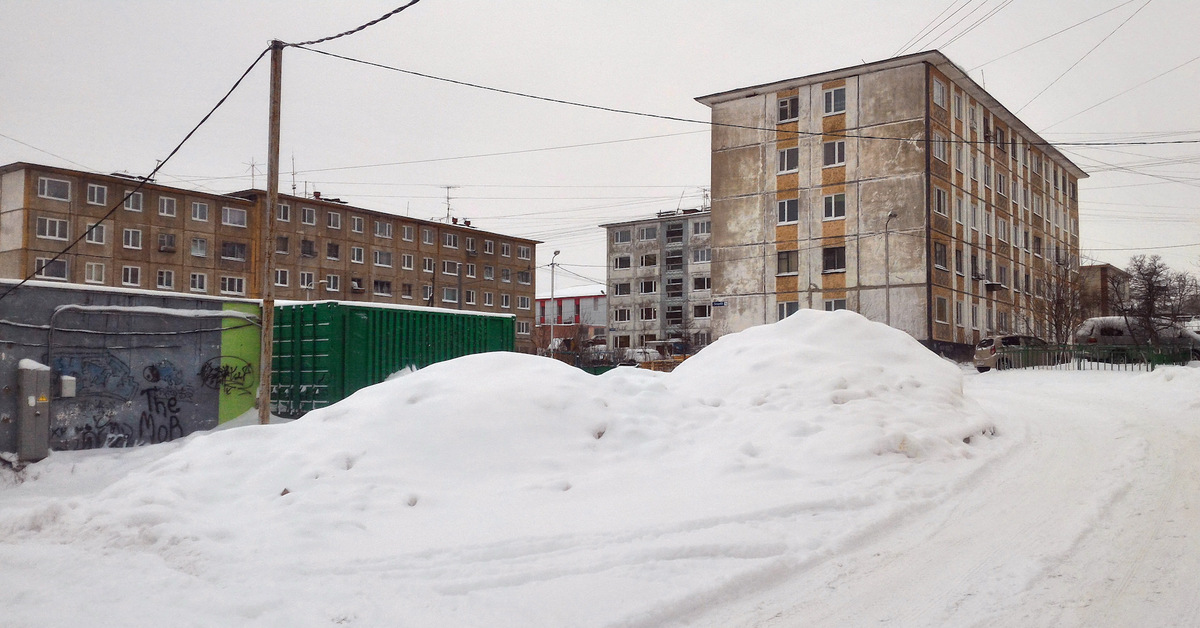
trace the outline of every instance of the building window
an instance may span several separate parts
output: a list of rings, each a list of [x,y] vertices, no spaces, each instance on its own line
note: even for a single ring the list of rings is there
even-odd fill
[[[531,308],[531,300],[529,296],[517,296],[517,309],[530,310]]]
[[[948,195],[946,191],[940,188],[935,187],[933,197],[933,209],[935,212],[944,216],[948,216]]]
[[[511,257],[511,244],[506,242],[502,243],[501,242],[500,251],[501,256],[506,257]]]
[[[141,192],[127,192],[124,201],[123,206],[125,210],[137,212],[141,212],[143,207],[143,196]]]
[[[476,290],[464,290],[464,302],[468,305],[476,305]]]
[[[706,291],[711,290],[711,277],[706,276],[704,277],[693,277],[693,291]]]
[[[107,187],[94,184],[88,184],[87,189],[87,203],[94,205],[106,205],[107,199]]]
[[[422,286],[422,300],[432,303],[434,289],[432,285],[427,284]]]
[[[840,299],[830,299],[824,300],[823,306],[825,311],[830,311],[845,310],[847,307],[846,299],[842,298]]]
[[[289,271],[286,269],[276,269],[275,274],[274,285],[283,287],[287,287],[289,284]]]
[[[38,217],[36,227],[36,234],[38,238],[57,240],[68,240],[68,234],[69,224],[67,220]]]
[[[442,273],[446,275],[457,276],[459,273],[459,263],[454,261],[448,260],[443,260],[443,268]]]
[[[932,149],[933,157],[945,163],[948,163],[947,138],[943,135],[939,133],[934,133],[932,140]]]
[[[693,318],[702,319],[711,318],[711,304],[705,304],[701,305],[693,305]]]
[[[840,166],[845,164],[845,140],[839,140],[838,141],[826,142],[823,145],[823,163],[824,167]]]
[[[504,309],[511,308],[511,296],[503,292],[500,296],[500,307]]]
[[[223,276],[220,279],[220,290],[221,294],[240,295],[245,295],[245,281],[243,277]]]
[[[311,258],[316,257],[316,244],[314,240],[302,239],[301,244],[301,249],[300,253],[302,257]]]
[[[777,253],[777,275],[792,275],[798,273],[798,251],[781,251]]]
[[[485,264],[483,272],[483,280],[494,280],[494,267]]]
[[[631,284],[627,282],[622,282],[613,284],[613,295],[618,296],[631,295]]]
[[[467,277],[474,278],[476,277],[476,264],[472,263],[467,263],[466,266],[465,274]]]
[[[625,229],[623,230],[617,230],[613,231],[613,242],[619,244],[631,242],[631,230]]]
[[[501,268],[501,281],[504,282],[511,283],[512,280],[511,275],[511,269],[507,268]]]
[[[935,266],[944,270],[948,268],[948,248],[945,243],[935,242],[934,245],[934,262]]]
[[[682,325],[683,321],[683,306],[679,305],[670,305],[666,307],[664,319],[667,325],[672,326]]]
[[[67,280],[67,265],[66,261],[61,259],[53,260],[49,258],[35,258],[35,276],[42,279]]]
[[[619,308],[613,310],[613,317],[615,322],[629,322],[631,319],[631,310],[627,308]]]
[[[493,293],[489,292],[484,292],[484,301],[483,305],[487,307],[494,307],[494,297]]]
[[[325,291],[330,292],[336,292],[340,291],[340,275],[332,274],[327,274],[325,281]]]
[[[340,230],[341,226],[341,215],[337,212],[331,211],[327,213],[327,227],[330,229]]]
[[[640,308],[639,319],[643,321],[652,321],[657,319],[657,308],[650,306]]]
[[[202,273],[190,273],[190,290],[194,292],[207,292],[207,275]]]
[[[683,296],[683,278],[668,278],[666,281],[666,296],[669,298],[679,298]]]
[[[392,251],[374,250],[373,253],[373,265],[381,267],[392,267]]]
[[[290,206],[287,204],[278,203],[276,207],[277,221],[284,222],[290,222]]]
[[[288,254],[289,250],[289,238],[286,236],[276,236],[275,253],[278,254]]]
[[[364,263],[365,255],[364,247],[351,246],[351,262],[360,264]]]
[[[846,91],[844,87],[840,87],[829,90],[823,91],[824,109],[824,115],[831,115],[845,112],[846,108]]]
[[[174,289],[174,272],[170,270],[157,270],[157,280],[156,285],[158,289]]]
[[[429,273],[433,273],[434,271],[435,262],[433,258],[429,257],[423,257],[423,272]]]
[[[206,257],[207,253],[207,240],[203,238],[193,238],[191,242],[191,255],[197,257]]]
[[[613,261],[613,265],[614,269],[627,269],[631,268],[631,260],[630,256],[616,256]]]
[[[434,231],[429,228],[422,228],[422,243],[425,244],[430,245],[434,244]]]
[[[100,263],[89,262],[85,264],[85,282],[99,284],[104,282],[105,265]]]
[[[777,202],[778,224],[794,223],[798,221],[798,199],[786,199]]]
[[[532,272],[528,271],[517,271],[517,283],[525,285],[531,285]]]
[[[222,207],[222,224],[230,226],[247,227],[247,210],[240,208]]]
[[[359,216],[351,216],[351,228],[352,232],[357,233],[363,233],[365,228],[365,221],[363,217]]]
[[[654,280],[642,280],[640,283],[640,294],[653,294],[657,292],[657,282]]]
[[[401,265],[402,269],[409,270],[413,270],[414,266],[414,256],[411,254],[402,254],[402,261]]]
[[[799,99],[797,95],[785,98],[778,99],[778,117],[777,122],[787,122],[799,119]]]
[[[443,233],[443,247],[448,248],[457,249],[459,245],[459,238],[458,234],[450,233]]]
[[[953,113],[955,118],[961,121],[962,117],[962,97],[960,93],[955,93],[953,97]]]
[[[415,235],[415,230],[413,226],[409,225],[402,225],[402,237],[404,241],[413,242]]]
[[[123,234],[123,247],[129,249],[142,249],[142,234],[140,230],[136,229],[124,229]]]
[[[472,254],[476,254],[477,250],[476,243],[476,239],[473,237],[465,237],[465,248],[468,253]]]
[[[194,221],[203,222],[207,222],[209,218],[209,207],[207,203],[201,202],[193,202],[191,206],[191,219]]]
[[[177,204],[175,198],[167,197],[159,197],[159,207],[158,212],[160,216],[170,217],[174,218],[177,214]]]
[[[693,236],[706,235],[711,234],[711,220],[705,220],[703,221],[697,221],[692,223],[693,231]]]
[[[246,243],[225,241],[221,243],[221,259],[237,261],[246,261],[247,247]]]
[[[38,182],[38,196],[44,198],[63,201],[70,201],[70,181],[56,179],[45,177],[39,177]]]
[[[122,284],[126,286],[140,286],[140,268],[136,266],[124,266],[122,269]]]
[[[653,267],[657,266],[657,254],[645,254],[640,257],[640,267]]]
[[[947,298],[939,296],[935,298],[935,321],[939,323],[949,323],[949,306]]]
[[[378,220],[374,222],[374,235],[381,238],[392,239],[392,224]]]
[[[172,233],[160,233],[158,240],[158,248],[159,252],[165,252],[172,253],[176,251],[176,234]]]
[[[336,261],[340,259],[340,244],[335,242],[327,242],[327,259]]]
[[[778,320],[782,320],[798,311],[799,307],[799,302],[795,301],[791,301],[787,302],[781,302],[777,303],[777,314]]]
[[[301,207],[301,223],[307,225],[315,225],[317,214],[316,209],[311,207]]]
[[[823,249],[823,272],[827,273],[838,272],[843,272],[846,270],[845,247],[827,247]]]
[[[494,253],[494,241],[490,240],[484,240],[484,248],[483,252],[490,255]]]
[[[827,220],[841,219],[845,218],[846,209],[845,196],[844,192],[839,194],[828,195],[823,197],[824,211],[823,218]]]
[[[946,108],[946,85],[938,79],[933,79],[933,100],[934,104],[944,109]]]
[[[777,173],[782,174],[796,172],[798,171],[798,148],[794,147],[778,150],[778,160]]]
[[[711,249],[706,248],[702,249],[697,249],[693,250],[692,258],[693,263],[709,263],[711,260]]]
[[[960,301],[955,301],[955,321],[958,327],[965,327],[964,304]]]
[[[89,223],[88,228],[85,233],[85,241],[94,244],[104,244],[106,241],[106,227],[103,223],[93,224]]]
[[[527,246],[522,246],[520,245],[517,247],[518,253],[517,255],[518,259],[527,260],[531,259],[531,253],[532,255],[531,247]]]
[[[964,270],[964,260],[963,251],[960,249],[955,249],[955,270],[958,275],[963,275],[965,271]]]
[[[298,287],[309,290],[313,289],[315,285],[315,274],[312,272],[303,271],[299,273],[299,280]]]

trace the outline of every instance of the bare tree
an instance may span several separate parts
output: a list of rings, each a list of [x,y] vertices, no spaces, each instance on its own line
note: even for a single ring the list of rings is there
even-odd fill
[[[1032,312],[1036,328],[1042,331],[1047,341],[1056,344],[1066,344],[1071,341],[1076,330],[1084,320],[1085,302],[1083,285],[1078,266],[1073,259],[1067,258],[1063,260],[1050,260],[1043,283],[1037,286],[1037,295],[1042,298],[1034,299]]]
[[[1183,271],[1172,271],[1158,255],[1149,256],[1139,255],[1131,258],[1126,270],[1129,275],[1127,294],[1117,293],[1116,310],[1129,320],[1131,330],[1137,343],[1157,344],[1161,333],[1185,316],[1190,304],[1200,296],[1200,285],[1195,277]]]

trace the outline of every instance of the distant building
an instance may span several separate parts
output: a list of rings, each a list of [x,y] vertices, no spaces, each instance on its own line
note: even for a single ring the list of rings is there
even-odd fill
[[[1000,332],[1038,333],[1045,328],[1043,297],[1051,277],[1061,269],[1077,273],[1079,244],[1077,181],[1089,175],[1033,131],[940,52],[932,51],[697,98],[712,109],[712,298],[727,304],[714,310],[713,327],[717,336],[779,319],[800,308],[849,309],[904,330],[937,352],[966,357],[982,335]]]
[[[707,208],[662,212],[652,218],[600,225],[607,230],[607,268],[609,349],[659,348],[669,343],[685,350],[693,350],[711,343],[713,308],[711,293],[711,267],[712,217]]]
[[[44,280],[260,299],[264,291],[262,245],[267,193],[257,189],[222,195],[181,189],[150,182],[122,203],[122,199],[142,181],[127,176],[99,174],[27,163],[15,163],[0,167],[0,277],[20,279],[32,274]],[[437,223],[355,207],[333,199],[281,195],[274,215],[277,233],[272,266],[275,297],[282,300],[337,300],[404,304],[514,314],[518,350],[533,351],[534,248],[538,241],[477,230],[467,222]],[[97,226],[73,249],[54,262],[50,260],[93,225]],[[105,220],[104,216],[117,202],[123,204]]]
[[[1080,271],[1084,314],[1084,318],[1118,315],[1117,306],[1128,299],[1128,293],[1130,274],[1110,264],[1082,265]]]
[[[607,297],[603,283],[557,289],[552,297],[548,292],[536,296],[535,336],[539,345],[548,347],[553,340],[557,339],[556,347],[563,346],[575,351],[583,347],[570,346],[580,344],[591,346],[605,345],[607,335]]]

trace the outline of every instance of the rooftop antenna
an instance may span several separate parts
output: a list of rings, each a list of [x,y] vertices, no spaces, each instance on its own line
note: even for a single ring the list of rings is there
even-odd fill
[[[256,176],[258,169],[258,165],[253,157],[249,162],[242,162],[249,167],[252,182],[251,187],[252,189],[256,187]]]
[[[446,193],[446,217],[445,221],[448,223],[451,222],[451,191],[457,187],[452,185],[445,185]]]
[[[297,191],[296,176],[295,163],[294,152],[291,157],[292,173],[292,186],[291,184],[292,191],[292,195],[295,196]]]
[[[677,212],[680,208],[681,209],[684,197],[686,194],[686,188],[681,194],[679,201],[677,204]]]

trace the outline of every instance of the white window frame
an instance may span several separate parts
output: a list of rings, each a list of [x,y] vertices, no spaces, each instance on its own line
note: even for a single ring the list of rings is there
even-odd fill
[[[301,224],[306,225],[315,226],[317,223],[317,208],[301,206]]]
[[[156,288],[162,290],[174,290],[174,271],[167,269],[158,269],[156,276]]]
[[[190,250],[190,255],[194,257],[200,257],[202,258],[207,257],[207,239],[203,238],[192,238]]]
[[[209,218],[209,207],[208,203],[195,201],[191,205],[191,220],[199,222],[208,222]]]
[[[189,279],[189,290],[192,292],[207,293],[207,274],[203,273],[191,273]]]
[[[35,277],[41,279],[59,281],[67,281],[69,271],[67,261],[61,258],[52,261],[52,258],[46,257],[37,257],[35,260]],[[45,271],[49,268],[61,268],[62,272],[61,276],[54,274],[49,274]]]
[[[329,211],[327,214],[327,228],[331,229],[340,230],[341,228],[341,215],[339,212]]]
[[[36,223],[36,237],[42,239],[65,241],[69,239],[69,221],[64,219],[45,217],[38,216]]]
[[[845,140],[834,140],[836,141],[824,142],[822,145],[822,158],[823,168],[837,167],[844,166],[846,162]],[[827,153],[827,147],[834,146],[834,162],[828,162],[826,157]]]
[[[140,229],[135,229],[127,228],[123,230],[122,246],[126,249],[137,250],[142,249],[142,233]]]
[[[85,262],[85,283],[96,284],[101,284],[104,282],[105,268],[105,264],[97,262]]]
[[[353,263],[361,264],[365,263],[365,251],[364,247],[352,246],[351,249],[351,254],[350,261]]]
[[[177,217],[177,201],[174,197],[160,196],[158,205],[158,215],[173,218]]]
[[[837,193],[822,196],[823,214],[823,220],[827,221],[834,220],[844,220],[846,215],[846,205],[845,192]],[[838,209],[838,202],[840,196],[840,213]]]
[[[68,202],[71,200],[71,181],[49,177],[38,177],[38,197],[53,200]],[[56,196],[52,194],[52,188],[51,184],[60,184],[65,186],[65,196]]]
[[[89,183],[87,186],[87,204],[94,205],[100,205],[102,206],[107,204],[107,186]]]
[[[143,196],[142,192],[133,192],[131,193],[127,191],[123,204],[123,208],[128,211],[137,212],[143,212]]]
[[[248,213],[246,209],[226,206],[222,206],[222,225],[231,226],[242,228],[248,228]],[[240,222],[236,219],[240,215]]]
[[[122,267],[122,274],[121,283],[125,286],[140,286],[140,266],[127,265]]]
[[[823,98],[823,112],[825,116],[841,114],[846,112],[846,88],[842,86],[823,91],[822,100]],[[841,108],[837,110],[837,92],[841,92]]]
[[[245,295],[245,278],[236,276],[221,276],[220,281],[220,293],[230,295]]]
[[[799,147],[782,148],[777,151],[777,174],[786,174],[798,172],[799,168]]]

